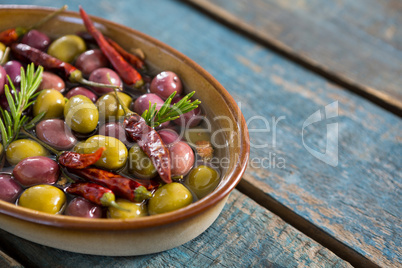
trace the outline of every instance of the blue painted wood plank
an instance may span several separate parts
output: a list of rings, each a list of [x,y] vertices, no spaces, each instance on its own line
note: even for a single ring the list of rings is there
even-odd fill
[[[370,98],[400,114],[402,113],[402,89],[400,85],[402,81],[402,32],[400,26],[402,22],[402,5],[400,0],[362,0],[350,1],[346,0],[334,1],[317,0],[309,1],[258,0],[251,1],[245,0],[234,1],[225,0],[185,0],[208,11],[227,23],[267,42],[316,70],[327,75],[337,81],[341,81],[345,86]]]
[[[397,266],[402,263],[401,250],[401,184],[402,124],[400,119],[359,97],[347,92],[246,38],[218,24],[202,14],[174,1],[121,1],[114,3],[93,0],[85,2],[84,7],[88,12],[140,30],[172,46],[196,61],[219,80],[239,102],[249,126],[252,145],[251,160],[245,178],[266,193],[271,195],[283,204],[377,264],[388,267]],[[325,153],[327,123],[338,123],[338,165],[333,167],[314,157],[306,148],[311,148]],[[310,116],[334,101],[338,101],[338,116],[305,127],[303,144],[302,133],[303,125]],[[81,1],[60,1],[38,0],[33,3],[58,7],[67,2],[72,10],[76,10]],[[15,1],[19,3],[33,4],[30,1]]]
[[[349,263],[345,262],[334,254],[284,222],[275,215],[255,203],[247,197],[235,190],[231,195],[221,214],[212,226],[205,232],[195,239],[177,248],[160,253],[133,257],[106,257],[73,253],[42,246],[17,237],[0,230],[0,242],[16,255],[24,265],[31,267],[315,267],[351,267]]]

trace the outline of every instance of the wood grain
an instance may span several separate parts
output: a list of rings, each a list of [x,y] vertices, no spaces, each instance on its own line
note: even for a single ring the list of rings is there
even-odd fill
[[[227,28],[189,6],[176,1],[121,1],[114,3],[91,0],[85,2],[84,7],[89,14],[100,16],[142,31],[172,46],[197,62],[213,75],[231,94],[238,101],[249,127],[252,147],[250,164],[245,177],[255,188],[270,196],[297,214],[355,251],[356,255],[363,256],[378,265],[385,267],[398,267],[402,264],[401,232],[401,188],[402,122],[399,118],[359,96],[351,93],[277,54],[256,42]],[[326,123],[339,123],[339,164],[334,167],[326,164],[312,156],[303,145],[302,134],[303,123],[314,113],[337,100],[340,108],[337,117],[312,124],[304,130],[305,145],[325,153],[326,135]],[[38,4],[58,7],[67,2],[72,10],[76,10],[81,1],[40,0]],[[28,0],[16,3],[32,4]],[[260,250],[259,241],[254,246]]]
[[[402,112],[402,90],[400,86],[402,69],[402,32],[399,26],[402,22],[402,3],[397,0],[389,0],[327,1],[323,0],[307,1],[257,0],[250,1],[246,0],[235,1],[221,0],[184,0],[206,11],[219,20],[263,44],[268,46],[332,81],[369,99],[379,105],[401,116]]]
[[[334,254],[298,231],[275,215],[258,205],[247,197],[235,190],[231,195],[222,213],[211,227],[202,235],[178,248],[161,253],[134,257],[105,257],[72,253],[43,246],[30,242],[0,230],[0,243],[6,246],[9,252],[14,252],[24,265],[28,267],[162,267],[235,267],[239,266],[246,267],[351,267],[349,263],[342,260]]]

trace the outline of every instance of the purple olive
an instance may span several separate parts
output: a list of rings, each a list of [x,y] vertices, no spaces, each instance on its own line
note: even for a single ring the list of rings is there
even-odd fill
[[[26,44],[30,46],[38,49],[42,51],[46,51],[51,41],[49,37],[45,34],[37,30],[33,29],[26,33],[21,40],[21,43]]]
[[[116,85],[122,87],[123,84],[122,81],[116,72],[111,69],[107,68],[100,68],[95,70],[90,74],[89,79],[91,81],[104,84],[109,84]],[[102,95],[106,93],[114,91],[113,90],[113,88],[99,87],[92,87],[93,90],[98,94]],[[109,73],[110,77],[110,82],[107,75],[107,74]]]
[[[156,108],[159,110],[164,103],[164,102],[158,95],[151,93],[147,93],[149,94],[145,94],[136,99],[133,105],[133,110],[140,115],[146,110],[149,109],[149,102],[153,103],[152,104],[152,105],[156,103]]]
[[[2,66],[0,64],[0,95],[2,95],[4,91],[4,86],[6,83],[6,78],[7,80],[6,74],[7,76],[6,72]]]
[[[95,70],[103,67],[107,67],[108,65],[108,61],[100,49],[95,49],[91,50],[88,50],[78,56],[75,62],[75,67],[82,71],[84,75],[89,75]]]
[[[144,111],[149,109],[149,101],[150,103],[151,101],[152,105],[156,103],[156,109],[160,109],[164,103],[164,101],[157,95],[152,93],[148,93],[143,95],[136,99],[132,106],[133,111],[141,115]],[[169,126],[169,122],[165,122],[159,127],[163,128]]]
[[[110,122],[101,126],[99,130],[99,135],[108,136],[113,137],[118,139],[125,144],[129,144],[130,142],[127,140],[125,131],[121,123],[117,122]]]
[[[48,144],[54,148],[58,150],[68,150],[72,148],[76,144],[77,140],[66,123],[60,119],[48,119],[40,122],[36,125],[36,134],[38,138]]]
[[[197,108],[186,113],[181,115],[180,117],[173,121],[175,123],[180,126],[187,128],[195,127],[196,126],[200,123],[203,118],[200,107],[197,107]],[[173,104],[174,104],[180,101],[183,97],[181,96],[177,96],[173,98],[172,103]]]
[[[19,87],[20,86],[21,78],[21,67],[23,67],[21,63],[17,61],[13,60],[9,61],[3,66],[8,76],[9,76],[15,87]],[[8,85],[9,83],[8,78],[6,82]]]
[[[11,175],[5,174],[0,174],[0,200],[13,203],[15,202],[17,198],[23,190],[23,188],[14,180],[13,179]]]
[[[101,218],[102,216],[102,209],[100,206],[93,203],[81,197],[77,197],[72,200],[69,203],[66,208],[65,213],[66,215],[79,217],[92,218]]]
[[[162,139],[165,144],[168,145],[175,143],[181,140],[178,134],[174,130],[170,129],[161,129],[163,130],[159,130],[158,133]]]
[[[4,93],[0,95],[0,106],[5,110],[10,111],[10,110],[7,98],[6,97],[5,93]],[[11,88],[9,88],[10,92],[13,97],[14,101],[15,99],[15,91]],[[17,88],[16,87],[16,92],[18,92],[21,90]]]
[[[44,71],[42,75],[42,81],[37,90],[38,91],[40,91],[46,89],[54,89],[60,92],[63,92],[65,88],[65,84],[63,80],[57,75],[53,73],[45,71]]]
[[[178,95],[182,93],[182,83],[179,77],[174,72],[168,71],[163,71],[153,78],[153,79],[150,86],[150,92],[156,94],[165,100],[174,92],[176,91],[177,96]]]
[[[82,95],[88,97],[91,101],[95,103],[98,98],[97,95],[90,90],[84,87],[76,87],[71,89],[70,89],[65,96],[65,97],[69,99],[74,96],[78,95]]]
[[[185,175],[190,171],[194,164],[194,159],[195,159],[193,150],[191,148],[186,142],[180,141],[176,143],[169,146],[168,147],[170,153],[171,159],[171,170],[172,176],[178,176]]]
[[[51,159],[43,156],[36,156],[32,157],[29,157],[22,160],[14,167],[13,173],[14,179],[24,186],[31,186],[41,184],[54,184],[58,180],[60,172],[59,168],[58,163]]]

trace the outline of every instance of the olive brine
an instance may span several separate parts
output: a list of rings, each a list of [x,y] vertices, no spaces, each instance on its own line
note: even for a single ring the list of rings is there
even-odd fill
[[[199,106],[200,101],[192,98],[194,92],[186,94],[180,77],[169,69],[154,75],[148,73],[142,52],[137,49],[126,50],[96,29],[85,11],[80,7],[80,13],[87,31],[61,36],[53,40],[37,29],[8,29],[0,33],[0,122],[1,144],[0,200],[13,203],[19,206],[47,213],[90,218],[104,218],[127,219],[170,212],[184,207],[206,196],[216,188],[220,180],[220,170],[211,164],[214,152],[209,133],[203,127],[204,116]]]

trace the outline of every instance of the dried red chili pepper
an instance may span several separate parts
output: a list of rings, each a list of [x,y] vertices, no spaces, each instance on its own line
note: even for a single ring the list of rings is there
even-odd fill
[[[146,189],[146,187],[135,181],[131,179],[115,173],[95,168],[86,168],[84,169],[67,169],[72,173],[82,178],[102,185],[108,188],[113,191],[116,195],[129,200],[133,202],[141,202],[151,197],[151,193]]]
[[[102,33],[97,29],[96,29],[91,20],[85,11],[84,11],[80,5],[80,14],[89,33],[94,37],[103,53],[108,59],[118,74],[126,84],[131,85],[138,87],[142,86],[144,82],[143,81],[141,75],[113,48],[106,40]]]
[[[144,70],[145,68],[145,66],[144,61],[137,56],[133,54],[128,52],[117,43],[113,40],[108,37],[105,37],[105,38],[110,45],[128,62],[133,65],[136,69],[140,70]]]
[[[66,192],[71,194],[78,195],[96,204],[104,206],[110,206],[115,207],[122,210],[126,210],[118,205],[115,201],[115,196],[112,190],[95,183],[84,182],[72,183],[67,189],[66,187]]]
[[[32,26],[28,28],[18,27],[5,30],[1,32],[0,33],[0,42],[1,42],[7,46],[17,41],[19,37],[23,35],[30,30],[36,28],[45,23],[63,11],[67,8],[67,5],[64,5],[63,7],[55,11],[39,21],[39,22]]]
[[[127,135],[133,140],[137,142],[140,147],[146,154],[151,160],[154,166],[157,170],[162,180],[167,183],[172,183],[171,174],[171,165],[170,154],[166,146],[159,135],[156,130],[149,126],[143,118],[137,114],[134,113],[125,118],[123,125]]]
[[[28,60],[36,65],[42,65],[45,69],[57,72],[61,75],[70,80],[70,82],[83,84],[88,86],[103,87],[116,88],[116,86],[92,82],[87,80],[83,78],[82,72],[72,65],[68,63],[62,61],[48,54],[30,46],[25,44],[17,43],[11,44],[11,50],[14,56],[21,60]]]
[[[62,152],[58,158],[59,165],[60,164],[65,167],[69,168],[78,169],[82,169],[94,164],[101,158],[102,154],[106,149],[105,147],[100,147],[96,152],[88,154],[82,154],[74,152],[68,151]]]

